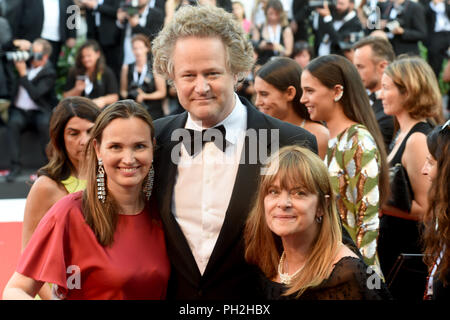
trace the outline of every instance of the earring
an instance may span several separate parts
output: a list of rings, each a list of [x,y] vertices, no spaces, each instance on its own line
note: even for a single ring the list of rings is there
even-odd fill
[[[344,87],[343,86],[339,86],[341,90],[339,94],[339,95],[334,98],[334,101],[337,102],[342,98],[343,94]]]
[[[105,203],[106,198],[106,194],[105,181],[104,179],[105,173],[103,165],[102,159],[98,159],[97,179],[97,196],[99,200],[103,203]]]
[[[143,189],[143,191],[147,200],[149,200],[152,193],[154,178],[154,173],[153,164],[150,169],[148,174],[146,183]]]
[[[320,224],[322,223],[323,216],[317,216],[316,218],[316,222]]]

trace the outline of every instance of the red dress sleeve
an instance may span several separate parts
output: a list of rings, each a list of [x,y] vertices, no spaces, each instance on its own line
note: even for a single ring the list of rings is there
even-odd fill
[[[70,218],[73,214],[75,210],[80,210],[81,200],[81,192],[77,193],[71,194],[58,201],[47,213],[40,222],[19,260],[16,271],[21,274],[36,280],[56,284],[61,288],[67,289],[67,267],[66,263],[68,260],[66,256],[70,254],[69,228]]]

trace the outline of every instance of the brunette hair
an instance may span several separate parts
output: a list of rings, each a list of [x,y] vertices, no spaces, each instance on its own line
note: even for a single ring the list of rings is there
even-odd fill
[[[74,117],[78,117],[94,123],[101,110],[90,99],[83,97],[69,97],[60,101],[60,103],[53,109],[49,126],[49,130],[50,140],[46,148],[46,152],[49,162],[38,170],[38,176],[44,175],[47,176],[58,183],[61,181],[66,179],[76,171],[68,156],[64,139],[64,130],[69,120]]]
[[[91,81],[94,82],[97,77],[103,73],[106,65],[104,56],[100,46],[97,41],[91,39],[86,41],[78,48],[77,53],[75,59],[75,65],[74,69],[75,71],[75,75],[83,75],[86,73],[86,69],[82,61],[82,51],[86,48],[91,48],[95,52],[100,54],[100,56],[96,63],[95,72],[93,73]]]
[[[302,69],[295,61],[290,58],[284,57],[276,57],[265,64],[257,71],[256,75],[282,92],[286,91],[291,85],[296,89],[296,94],[292,102],[294,111],[303,119],[310,120],[309,114],[305,106],[299,101],[302,95],[301,80]]]
[[[258,266],[268,279],[272,279],[277,273],[277,267],[283,250],[280,237],[270,230],[265,219],[264,199],[268,193],[271,185],[278,177],[281,188],[289,189],[295,186],[300,186],[312,194],[317,195],[318,199],[318,210],[323,214],[322,223],[318,225],[319,231],[302,272],[294,278],[286,294],[287,295],[297,292],[299,297],[307,288],[319,285],[323,280],[328,278],[332,270],[332,265],[338,251],[342,236],[342,232],[337,211],[335,199],[327,168],[321,159],[311,151],[305,148],[296,145],[284,147],[277,153],[273,155],[268,165],[267,174],[262,176],[257,193],[256,198],[245,227],[244,236],[246,248],[245,257],[248,263]]]
[[[88,159],[87,160],[87,187],[83,194],[83,211],[86,222],[92,229],[99,243],[105,246],[112,244],[116,227],[118,214],[117,213],[117,205],[114,198],[111,194],[107,194],[105,203],[101,203],[97,195],[97,180],[98,160],[94,146],[94,140],[99,145],[101,144],[103,131],[113,120],[121,118],[121,119],[138,118],[147,123],[150,128],[151,139],[153,142],[154,134],[154,128],[152,120],[146,109],[136,102],[132,100],[122,100],[114,103],[103,109],[96,121],[91,133],[91,137],[88,143],[87,148]],[[105,177],[105,184],[106,192],[108,192],[108,187],[107,177]]]
[[[378,186],[380,194],[380,206],[387,199],[389,192],[389,180],[385,146],[374,112],[370,105],[369,99],[359,74],[356,68],[349,60],[342,56],[332,54],[313,59],[304,69],[307,70],[325,86],[330,89],[334,89],[337,84],[343,86],[343,94],[340,100],[345,116],[349,119],[365,126],[374,139],[380,154],[380,159],[381,167]]]
[[[448,285],[448,278],[450,263],[450,210],[449,206],[450,184],[450,129],[447,121],[447,127],[439,126],[429,133],[427,137],[427,144],[430,153],[437,163],[437,172],[429,192],[429,200],[430,204],[428,212],[424,217],[424,225],[425,225],[423,237],[424,253],[424,261],[431,270],[442,252],[441,262],[437,265],[436,276],[446,285]]]

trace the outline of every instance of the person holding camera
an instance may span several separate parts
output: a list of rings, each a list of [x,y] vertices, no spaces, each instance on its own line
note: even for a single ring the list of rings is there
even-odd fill
[[[312,20],[313,31],[315,35],[315,43],[314,45],[317,56],[321,56],[331,54],[337,54],[344,55],[344,52],[351,49],[350,41],[349,39],[354,35],[364,31],[354,8],[354,0],[338,0],[332,5],[326,1],[315,7],[316,9],[313,13]]]
[[[150,114],[153,120],[163,117],[164,115],[162,108],[162,101],[166,96],[167,91],[165,79],[159,75],[155,74],[152,69],[151,59],[149,59],[151,44],[149,38],[142,34],[138,34],[132,37],[132,45],[133,51],[136,61],[130,64],[124,64],[122,68],[120,87],[120,92],[122,97],[132,99],[144,106]]]
[[[384,28],[397,56],[401,54],[416,55],[420,54],[418,43],[421,41],[425,41],[427,37],[427,28],[424,9],[421,4],[408,0],[395,0],[386,6],[385,12],[382,12],[382,16],[386,17],[387,21],[381,22],[381,26]]]
[[[21,170],[20,157],[20,138],[22,131],[29,127],[34,127],[38,133],[38,140],[40,144],[42,152],[45,158],[45,147],[49,139],[48,130],[51,111],[57,102],[54,90],[54,86],[57,76],[55,71],[49,60],[52,50],[52,46],[48,41],[39,38],[34,41],[32,47],[32,56],[29,69],[25,60],[19,60],[14,62],[18,75],[18,85],[15,89],[13,94],[14,100],[12,105],[9,110],[9,119],[7,123],[9,141],[11,153],[11,170],[9,174],[5,179],[9,182],[15,181]]]
[[[105,60],[98,43],[94,40],[87,40],[78,50],[75,60],[75,66],[69,72],[66,83],[65,90],[63,94],[64,98],[74,96],[82,96],[90,98],[98,107],[102,108],[117,101],[119,97],[118,92],[118,86],[116,78],[112,70],[105,64]]]

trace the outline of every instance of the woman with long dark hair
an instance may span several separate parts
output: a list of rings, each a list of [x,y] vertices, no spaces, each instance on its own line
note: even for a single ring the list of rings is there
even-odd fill
[[[89,97],[98,107],[102,108],[117,101],[119,97],[119,87],[116,77],[111,69],[106,65],[104,56],[98,43],[94,40],[87,40],[78,50],[76,57],[75,66],[69,72],[65,88],[64,97],[79,96]]]
[[[338,210],[344,226],[347,230],[364,258],[365,262],[381,274],[377,253],[377,242],[379,221],[377,213],[388,193],[388,170],[383,140],[373,111],[371,107],[361,79],[354,65],[346,58],[336,55],[320,56],[311,61],[302,73],[301,82],[303,93],[301,100],[306,106],[312,120],[319,121],[325,121],[330,132],[327,154],[325,160],[331,176],[334,191],[337,196]]]

